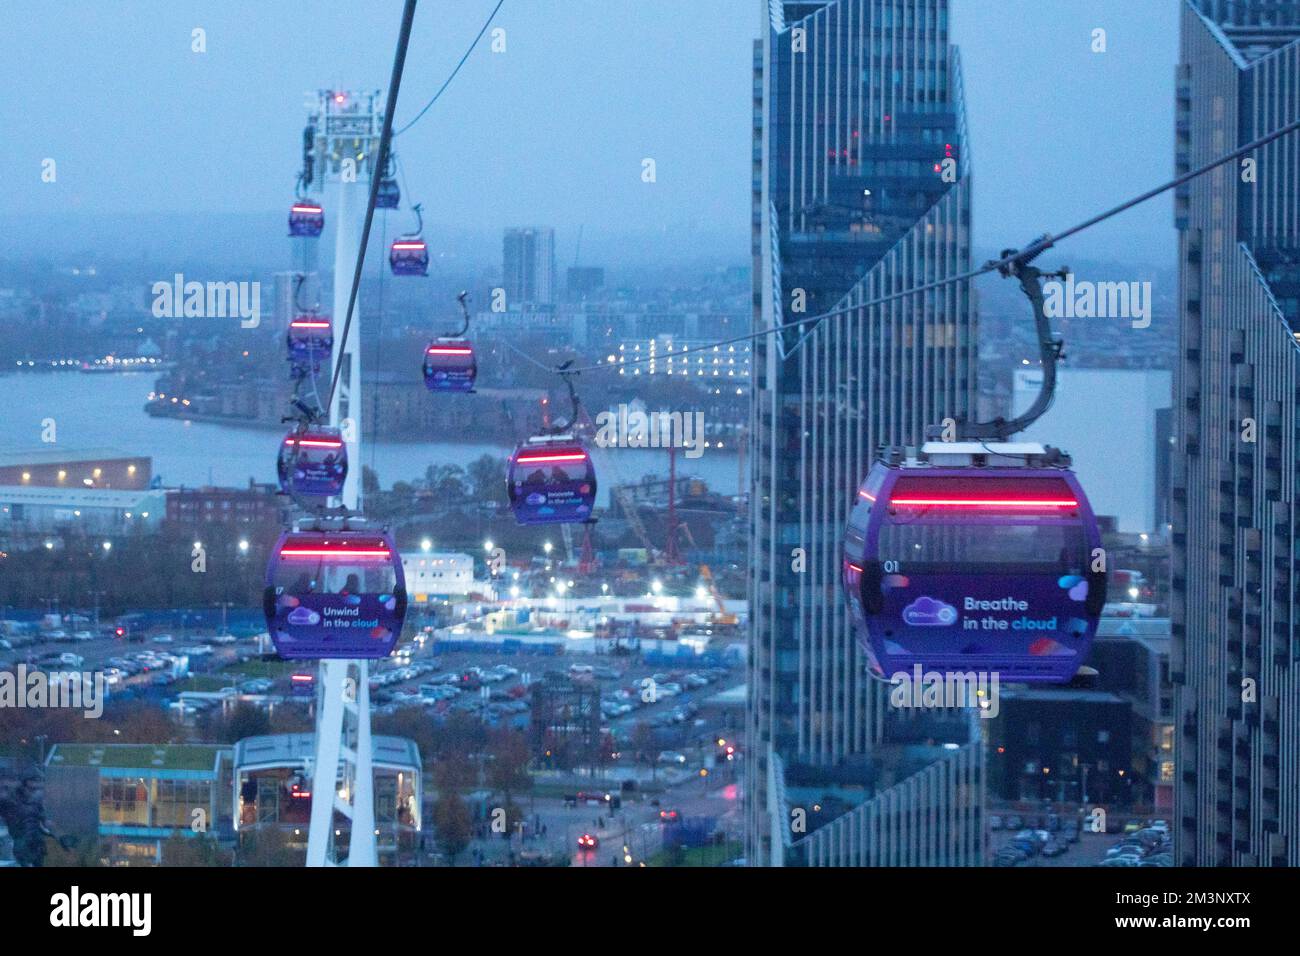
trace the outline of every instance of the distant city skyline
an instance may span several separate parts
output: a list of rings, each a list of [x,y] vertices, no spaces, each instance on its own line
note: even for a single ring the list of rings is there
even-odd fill
[[[423,202],[431,232],[491,236],[520,221],[555,226],[557,262],[571,264],[579,226],[584,227],[584,262],[619,265],[610,259],[746,258],[749,226],[749,92],[744,79],[764,8],[755,0],[708,4],[669,0],[654,6],[574,0],[544,4],[507,1],[493,25],[504,30],[505,53],[492,52],[489,32],[443,98],[397,145],[411,198]],[[197,217],[278,214],[292,193],[306,94],[320,86],[379,88],[386,85],[399,10],[323,2],[307,17],[290,9],[240,2],[215,7],[188,1],[152,10],[123,31],[121,9],[84,8],[49,30],[50,11],[29,2],[10,9],[0,53],[10,68],[14,149],[1,156],[0,257],[27,255],[39,240],[55,255],[79,249],[76,222],[112,217],[111,228],[87,227],[126,255],[160,245],[145,223],[120,218],[135,213],[187,213]],[[1107,0],[1079,9],[1063,0],[955,2],[951,38],[963,48],[973,137],[971,150],[985,171],[975,198],[975,248],[1021,245],[1043,230],[1059,230],[1170,175],[1177,3],[1135,5]],[[421,5],[396,118],[406,124],[439,86],[491,11],[492,0],[472,0],[452,11]],[[1125,255],[1160,266],[1173,260],[1176,242],[1170,200],[1163,198],[1070,243],[1080,257]],[[1092,53],[1093,29],[1107,30],[1107,52]],[[40,181],[45,158],[57,161],[57,182]],[[204,29],[207,53],[190,52],[195,28]],[[642,181],[645,159],[654,159],[654,183]],[[1020,40],[1031,23],[1036,43]]]

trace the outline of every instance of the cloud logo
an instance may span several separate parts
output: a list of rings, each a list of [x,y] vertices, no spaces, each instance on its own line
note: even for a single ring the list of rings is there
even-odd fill
[[[934,626],[943,627],[952,625],[957,621],[958,613],[954,607],[936,599],[926,596],[921,596],[902,611],[902,621],[909,626]]]
[[[1058,578],[1058,587],[1066,589],[1070,598],[1076,601],[1082,601],[1086,599],[1089,589],[1087,579],[1077,575],[1065,575]]]
[[[321,619],[319,614],[306,607],[300,606],[289,613],[286,620],[289,624],[301,626],[313,626],[319,623]]]

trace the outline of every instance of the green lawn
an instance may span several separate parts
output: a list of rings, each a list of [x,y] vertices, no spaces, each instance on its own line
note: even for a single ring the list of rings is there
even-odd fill
[[[171,686],[177,691],[210,692],[219,691],[223,688],[233,686],[236,682],[236,675],[193,674]]]
[[[715,867],[744,855],[743,846],[739,841],[732,841],[725,844],[686,849],[680,862],[672,863],[670,851],[664,850],[652,855],[646,862],[648,867],[667,867],[671,866],[694,867]]]
[[[233,676],[225,680],[228,685],[235,674],[240,679],[248,679],[263,678],[280,679],[287,678],[301,666],[288,661],[272,661],[251,660],[241,663],[231,663],[223,670]]]

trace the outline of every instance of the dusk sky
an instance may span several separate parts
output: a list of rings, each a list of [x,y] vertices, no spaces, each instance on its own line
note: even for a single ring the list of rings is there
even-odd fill
[[[497,235],[506,224],[555,224],[561,261],[571,256],[579,224],[594,251],[604,237],[643,238],[652,254],[700,253],[746,262],[749,236],[751,43],[764,22],[760,0],[506,0],[494,25],[506,29],[507,52],[492,53],[486,37],[438,105],[396,144],[410,188],[433,226]],[[281,215],[293,191],[306,92],[325,86],[382,88],[388,80],[401,3],[142,2],[93,5],[17,1],[7,5],[0,59],[6,64],[9,146],[0,157],[0,220],[26,222],[0,241],[1,255],[49,220],[66,229],[67,214],[196,213]],[[977,250],[1022,244],[1045,230],[1056,231],[1171,176],[1178,3],[1173,0],[1070,2],[1066,0],[954,0],[953,39],[962,47],[975,175]],[[441,83],[490,12],[495,0],[424,0],[418,11],[396,120],[405,124]],[[1070,243],[1077,255],[1168,264],[1175,241],[1167,197]],[[58,183],[41,183],[41,160],[57,160]],[[1107,29],[1108,52],[1091,53],[1092,29]],[[207,31],[207,53],[190,52],[194,27]],[[641,182],[641,160],[656,160],[658,182]],[[134,244],[130,219],[119,219],[123,249]]]

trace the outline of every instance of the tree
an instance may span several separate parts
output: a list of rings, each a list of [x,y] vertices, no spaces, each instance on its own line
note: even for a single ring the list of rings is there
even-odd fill
[[[373,733],[411,739],[417,744],[423,763],[427,766],[433,763],[437,754],[439,740],[431,719],[421,706],[409,706],[400,708],[391,714],[379,715],[373,719]]]
[[[79,867],[85,868],[100,867],[102,850],[98,835],[91,835],[80,838],[66,849],[56,840],[47,840],[47,853],[45,864],[46,868],[56,868]]]
[[[657,757],[655,750],[657,743],[656,735],[653,727],[647,723],[637,722],[634,727],[630,743],[636,762],[647,765],[652,770],[652,780],[656,779],[657,771]]]
[[[528,771],[531,755],[527,740],[523,733],[512,729],[504,729],[492,735],[490,746],[493,758],[487,767],[487,783],[493,792],[503,794],[507,805],[511,804],[513,795],[531,790],[533,780]]]
[[[106,708],[102,719],[94,722],[103,742],[165,744],[182,740],[180,728],[162,708],[141,702],[128,702]]]
[[[289,848],[287,835],[274,826],[268,826],[245,833],[238,854],[239,865],[258,867],[301,867],[304,862],[305,853]]]
[[[221,850],[215,838],[208,835],[186,836],[177,832],[162,844],[162,865],[180,867],[213,867],[230,865],[230,856]]]
[[[464,469],[457,465],[445,465],[439,466],[436,485],[432,489],[440,500],[446,502],[464,500],[467,496],[467,492]]]
[[[368,497],[380,493],[380,482],[376,471],[368,466],[362,465],[362,488],[363,496]]]
[[[481,503],[503,504],[505,500],[505,469],[501,460],[488,455],[483,455],[469,464],[465,473],[474,499]]]
[[[249,737],[269,735],[272,731],[271,721],[264,711],[252,705],[240,702],[236,705],[227,718],[216,717],[209,726],[210,735],[221,742],[231,744]]]
[[[456,859],[469,845],[472,834],[472,822],[469,809],[463,800],[453,792],[445,792],[434,805],[433,814],[437,842],[440,848],[447,856],[451,865],[455,865]]]

